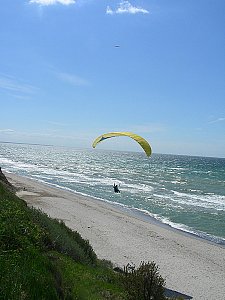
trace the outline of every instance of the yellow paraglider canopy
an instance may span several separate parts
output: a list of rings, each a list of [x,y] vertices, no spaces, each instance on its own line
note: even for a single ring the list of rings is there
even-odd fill
[[[151,147],[147,141],[142,137],[138,135],[131,132],[110,132],[112,133],[108,133],[101,135],[95,139],[92,145],[93,148],[95,148],[97,144],[106,139],[119,136],[126,136],[131,138],[137,142],[138,142],[145,152],[148,157],[150,156],[152,152]]]

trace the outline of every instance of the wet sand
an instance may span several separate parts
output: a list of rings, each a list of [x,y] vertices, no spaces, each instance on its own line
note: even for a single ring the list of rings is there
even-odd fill
[[[160,273],[166,280],[166,287],[184,294],[195,300],[225,300],[225,248],[221,246],[191,236],[164,226],[160,226],[154,222],[150,222],[114,205],[106,202],[100,201],[64,190],[55,188],[43,183],[7,172],[6,176],[13,185],[19,188],[17,195],[28,203],[28,205],[40,209],[51,217],[63,220],[67,226],[79,232],[84,239],[88,239],[94,250],[99,258],[111,260],[117,266],[122,267],[128,263],[133,263],[137,266],[143,261],[154,261],[159,265]]]

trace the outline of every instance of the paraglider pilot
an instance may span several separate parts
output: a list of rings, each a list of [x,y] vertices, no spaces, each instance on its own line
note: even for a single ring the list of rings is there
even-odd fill
[[[114,192],[116,193],[120,193],[120,190],[118,188],[118,184],[117,186],[114,182],[113,189],[114,187]]]

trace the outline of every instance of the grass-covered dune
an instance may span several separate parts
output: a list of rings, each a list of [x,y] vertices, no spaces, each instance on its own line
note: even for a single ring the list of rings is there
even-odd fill
[[[3,176],[0,180],[0,299],[6,300],[29,299],[94,299],[165,299],[164,295],[164,281],[158,273],[157,267],[154,263],[148,264],[143,264],[136,274],[133,269],[126,268],[125,272],[115,272],[110,261],[99,260],[88,241],[83,239],[78,232],[73,231],[67,227],[63,222],[50,218],[44,213],[33,208],[28,207],[25,202],[15,195],[13,187],[9,185]],[[147,290],[151,290],[151,295],[144,292],[143,287]],[[154,294],[154,298],[149,298]]]

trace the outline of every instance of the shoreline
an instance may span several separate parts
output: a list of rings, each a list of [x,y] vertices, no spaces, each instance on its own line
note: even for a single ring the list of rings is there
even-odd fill
[[[225,248],[221,245],[212,242],[172,227],[166,224],[157,224],[161,222],[156,220],[150,216],[147,216],[148,220],[139,216],[140,212],[135,212],[124,207],[118,207],[118,205],[54,187],[29,178],[16,175],[12,173],[5,173],[8,180],[15,186],[21,190],[17,192],[18,196],[26,201],[28,205],[40,209],[51,217],[63,220],[68,227],[79,232],[83,238],[88,240],[99,258],[110,260],[117,266],[122,267],[128,263],[133,263],[137,266],[143,261],[154,261],[159,265],[160,273],[166,280],[166,287],[185,294],[194,299],[224,300],[225,291]]]
[[[156,218],[146,211],[139,209],[127,206],[118,202],[111,202],[111,201],[96,197],[81,193],[72,190],[68,188],[64,188],[58,185],[48,183],[43,180],[33,178],[4,171],[4,173],[9,175],[12,174],[16,176],[21,177],[28,180],[33,180],[33,181],[61,191],[65,191],[71,193],[75,196],[87,198],[100,203],[105,203],[110,206],[114,207],[116,210],[120,210],[124,213],[134,217],[150,223],[164,228],[168,230],[174,231],[185,236],[200,240],[204,242],[216,245],[225,248],[225,238],[215,236],[202,232],[202,236],[198,234],[198,231],[194,232],[170,225],[170,224],[166,223],[161,220]],[[218,238],[219,242],[214,241]]]

